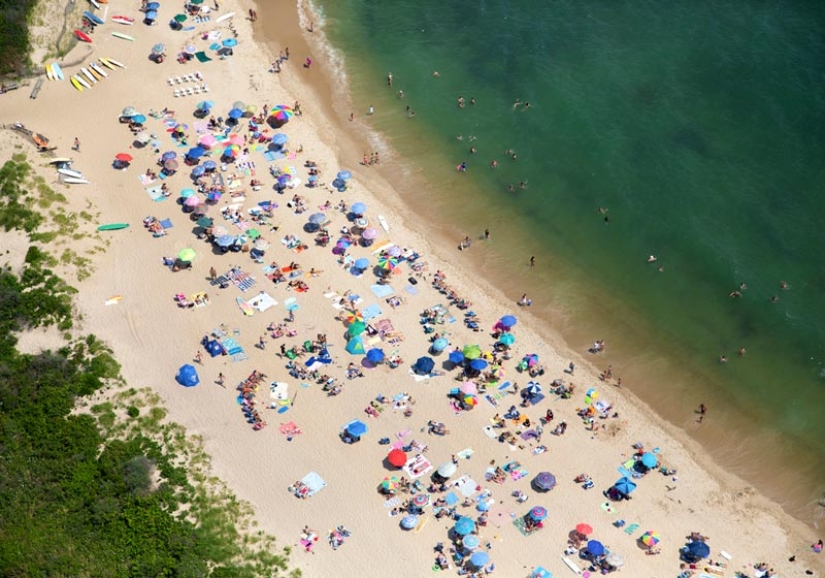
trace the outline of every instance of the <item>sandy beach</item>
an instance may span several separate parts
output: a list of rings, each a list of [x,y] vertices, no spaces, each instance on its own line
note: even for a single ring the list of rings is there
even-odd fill
[[[606,377],[598,355],[570,351],[552,331],[531,322],[530,308],[515,303],[456,258],[455,243],[432,235],[425,215],[411,213],[376,168],[358,164],[370,138],[361,125],[336,118],[326,85],[321,26],[309,34],[293,3],[281,2],[283,43],[264,38],[258,23],[245,18],[251,7],[264,19],[277,8],[230,1],[211,11],[207,20],[188,18],[192,30],[172,30],[166,22],[184,7],[165,3],[156,26],[105,24],[64,58],[66,77],[100,56],[126,65],[103,68],[109,75],[81,93],[67,81],[46,81],[36,100],[25,89],[1,96],[0,124],[18,123],[48,136],[57,156],[70,158],[89,184],[64,185],[32,143],[16,131],[4,130],[0,159],[23,150],[51,186],[66,195],[73,210],[96,215],[75,250],[81,253],[102,241],[107,249],[92,256],[94,274],[75,284],[82,329],[110,343],[130,385],[155,389],[167,405],[170,418],[202,437],[215,473],[254,508],[260,527],[295,547],[291,563],[307,576],[425,576],[437,571],[435,546],[441,541],[453,575],[459,565],[450,553],[454,515],[438,516],[437,500],[456,495],[455,515],[477,519],[488,509],[476,551],[490,555],[483,567],[500,576],[527,576],[539,565],[558,577],[584,573],[590,565],[568,543],[577,524],[591,525],[588,537],[623,559],[619,570],[630,576],[679,576],[681,551],[693,531],[707,537],[710,556],[694,565],[693,576],[759,576],[758,562],[784,576],[822,575],[822,558],[809,547],[821,537],[706,458],[686,433],[663,424],[641,401]],[[204,213],[231,236],[245,235],[246,251],[220,251],[185,209],[180,191],[196,187],[189,173],[206,159],[216,161],[215,184],[222,181],[223,193]],[[383,479],[411,475],[385,462],[391,449],[404,449],[411,463],[420,454],[434,469],[419,476],[421,490],[381,493]],[[476,344],[489,366],[465,377],[448,359],[449,352]],[[244,414],[238,386],[256,371],[266,376],[249,393],[265,426],[255,429]],[[279,130],[264,122],[250,131],[250,117],[280,104],[293,109],[300,108]],[[412,529],[405,531],[393,509],[420,494],[429,496]],[[127,106],[143,114],[150,143],[136,147],[136,135],[119,118]],[[312,471],[320,475],[327,486],[303,500],[288,489]],[[603,493],[627,473],[637,485],[629,500],[611,501]],[[323,345],[304,353],[304,343],[324,341],[332,363],[317,363],[318,376],[305,375],[307,359],[322,357]],[[197,163],[187,166],[183,157],[208,134],[218,140]],[[226,118],[237,101],[248,112],[233,126],[208,127],[209,116]],[[162,172],[158,162],[164,152],[175,152],[176,172],[148,183],[144,175]],[[442,488],[429,489],[431,472],[454,460],[457,468]],[[541,529],[525,534],[520,523],[537,506],[548,510]],[[174,378],[183,364],[193,364],[201,381],[197,387],[181,387]],[[201,343],[205,336],[244,351],[211,357]],[[361,420],[369,429],[357,443],[345,443],[341,435],[352,420]],[[163,262],[193,248],[191,267],[175,272]],[[533,379],[540,385],[544,399],[522,407],[522,393]],[[552,472],[558,484],[549,492],[536,491],[533,482],[539,472]],[[363,319],[362,352],[347,352],[354,322]],[[342,525],[351,533],[336,550],[327,543],[329,532]],[[398,365],[368,363],[363,352],[378,348]],[[308,222],[315,213],[331,239],[324,247]],[[53,335],[27,335],[26,347],[53,346]],[[433,358],[434,368],[420,376],[411,370],[421,356]],[[238,140],[235,160],[220,161],[222,151],[234,135]],[[128,222],[129,228],[103,232],[92,242],[97,225]],[[644,476],[634,466],[644,453],[657,461]],[[536,375],[517,369],[524,357],[537,355]],[[661,537],[651,556],[640,538],[648,531]],[[141,19],[137,6],[113,6],[108,11]],[[520,415],[495,428],[494,415],[504,416],[513,405]],[[306,526],[320,538],[307,548],[300,541]],[[132,157],[129,168],[118,170],[112,164],[121,153]],[[204,119],[194,116],[199,102],[215,103]],[[161,42],[167,55],[161,64],[148,58]],[[437,336],[450,343],[439,355],[429,352]],[[508,314],[518,319],[511,328],[493,329]],[[267,70],[288,46],[279,74]],[[333,184],[340,171],[350,171],[340,192]],[[568,399],[554,393],[556,386],[575,387]],[[283,148],[269,146],[274,134],[287,136]],[[334,251],[346,228],[352,243]],[[179,52],[205,55],[178,64]],[[503,334],[515,337],[504,360]],[[443,424],[447,435],[431,432],[430,421]],[[362,274],[354,270],[357,259],[369,260]],[[113,31],[132,35],[134,42],[111,36]],[[568,425],[563,435],[550,433],[563,421]],[[222,59],[212,45],[232,48]],[[150,231],[150,218],[169,223]],[[499,440],[505,430],[513,434],[513,443]],[[383,284],[375,267],[389,269]],[[363,230],[375,238],[362,247]],[[212,269],[227,282],[214,283]],[[366,206],[353,216],[354,203]],[[302,354],[292,362],[291,348]]]

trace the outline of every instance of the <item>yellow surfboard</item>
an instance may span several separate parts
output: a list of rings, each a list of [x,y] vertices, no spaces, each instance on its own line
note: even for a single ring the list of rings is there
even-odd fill
[[[73,75],[70,79],[72,84],[78,91],[82,92],[84,89],[74,76]]]
[[[48,80],[54,80],[55,78],[51,64],[45,65],[45,69]]]

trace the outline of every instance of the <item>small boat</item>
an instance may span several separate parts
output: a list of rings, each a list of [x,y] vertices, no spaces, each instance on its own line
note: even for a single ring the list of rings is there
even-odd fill
[[[135,19],[127,16],[117,15],[111,17],[111,21],[119,24],[126,25],[133,25]]]
[[[100,25],[104,24],[104,20],[92,13],[88,11],[84,11],[83,16],[93,24]]]
[[[119,230],[127,228],[130,226],[128,223],[114,223],[102,225],[97,228],[98,231],[102,231]]]
[[[77,29],[72,33],[80,40],[84,42],[91,43],[92,43],[92,39],[85,33],[81,30]]]
[[[136,39],[135,38],[129,35],[117,32],[111,32],[112,36],[122,39],[130,41],[134,41]]]

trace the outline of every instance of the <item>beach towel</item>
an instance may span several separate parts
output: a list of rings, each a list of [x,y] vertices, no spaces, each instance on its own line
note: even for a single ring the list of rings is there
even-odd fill
[[[396,496],[389,499],[385,500],[383,504],[385,508],[390,509],[400,506],[402,502],[400,498]]]
[[[472,448],[467,448],[465,449],[460,451],[456,453],[456,456],[462,459],[468,459],[473,455],[474,451]]]
[[[495,439],[499,436],[492,425],[489,425],[482,428],[483,432],[491,439]]]
[[[616,510],[612,505],[610,502],[603,502],[600,507],[606,513],[611,514],[615,514]]]
[[[628,478],[632,478],[634,473],[633,468],[635,464],[635,460],[631,458],[619,466],[618,470],[623,476]]]
[[[376,297],[381,298],[386,297],[393,294],[394,290],[391,286],[387,285],[382,285],[376,284],[371,286],[371,290],[375,295]]]
[[[376,317],[381,316],[382,312],[380,308],[377,304],[372,304],[362,310],[363,321],[367,321]]]
[[[513,524],[519,531],[523,536],[528,537],[538,533],[537,530],[532,530],[534,531],[528,533],[526,529],[526,524],[524,516],[517,516],[513,522]],[[544,528],[543,525],[540,521],[537,525],[538,529]]]
[[[408,285],[403,289],[409,293],[409,294],[414,295],[418,294],[418,289],[412,285]]]
[[[139,177],[140,182],[144,185],[148,185],[154,182],[155,180],[154,178],[150,177],[144,173],[143,173],[139,175]]]
[[[277,160],[283,159],[285,155],[281,152],[275,151],[269,151],[264,154],[264,158],[269,162],[273,162]]]
[[[164,219],[159,222],[161,226],[165,229],[169,229],[173,227],[173,223],[172,223],[171,219]]]
[[[166,200],[167,197],[165,197],[162,190],[160,186],[156,186],[154,187],[149,187],[145,189],[147,193],[153,201],[158,202]]]
[[[287,311],[293,311],[298,310],[300,306],[298,305],[297,300],[296,298],[292,297],[290,298],[289,298],[284,301],[284,305]]]
[[[268,309],[278,304],[278,302],[267,293],[262,292],[248,301],[247,302],[249,305],[260,312],[264,312]]]
[[[465,497],[471,497],[478,491],[479,487],[477,483],[468,476],[463,476],[456,482],[456,489]]]
[[[212,60],[210,57],[208,57],[204,51],[200,51],[195,54],[195,56],[199,62],[203,63],[208,62]]]
[[[624,531],[626,534],[631,535],[635,533],[638,529],[640,525],[636,523],[631,523]]]
[[[294,422],[288,422],[279,426],[279,431],[286,436],[291,436],[298,435],[302,432]]]

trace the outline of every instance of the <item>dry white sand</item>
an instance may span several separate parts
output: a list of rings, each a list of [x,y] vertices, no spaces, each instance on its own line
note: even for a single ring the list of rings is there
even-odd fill
[[[323,535],[312,554],[296,549],[292,562],[308,576],[423,576],[431,573],[433,544],[446,540],[451,521],[429,517],[419,532],[403,532],[375,488],[389,472],[382,464],[388,448],[376,441],[409,429],[409,437],[428,445],[427,457],[436,467],[464,448],[473,448],[472,458],[460,461],[457,476],[468,474],[495,497],[489,525],[480,532],[500,576],[524,576],[536,564],[564,577],[569,571],[561,560],[569,532],[581,521],[593,525],[594,537],[625,557],[624,573],[633,576],[678,575],[678,552],[690,530],[711,536],[712,559],[723,561],[720,550],[733,555],[723,576],[739,570],[751,575],[754,562],[766,561],[786,576],[798,575],[820,561],[807,551],[814,533],[704,458],[685,434],[662,424],[636,398],[600,381],[580,363],[573,378],[562,372],[574,355],[553,334],[533,331],[528,312],[505,300],[499,291],[471,277],[430,238],[422,218],[408,213],[375,171],[340,166],[335,123],[318,112],[329,108],[300,82],[302,55],[293,55],[280,75],[268,74],[268,47],[254,44],[245,9],[236,2],[222,2],[221,13],[234,12],[240,42],[232,59],[180,65],[171,57],[159,66],[148,59],[153,44],[164,42],[172,55],[190,42],[208,51],[200,35],[214,29],[229,37],[228,27],[204,22],[191,32],[172,32],[165,24],[175,11],[167,6],[157,27],[105,25],[95,36],[91,56],[112,56],[128,66],[80,94],[67,81],[46,83],[37,101],[22,91],[2,96],[1,123],[21,122],[46,135],[92,182],[67,189],[73,207],[81,211],[89,199],[101,212],[100,222],[129,222],[132,228],[107,234],[112,245],[96,259],[96,274],[80,285],[78,304],[84,328],[111,343],[129,384],[154,388],[164,399],[172,418],[203,437],[216,473],[255,508],[260,525],[287,543],[296,543],[305,524]],[[189,183],[185,169],[167,180],[173,199],[152,203],[137,177],[158,158],[149,148],[134,149],[130,132],[116,119],[127,104],[145,113],[169,107],[178,120],[189,125],[190,144],[195,140],[193,105],[206,98],[216,103],[216,112],[224,116],[235,101],[290,105],[297,99],[308,113],[285,126],[293,151],[302,143],[305,152],[274,164],[295,167],[305,181],[304,160],[315,159],[328,183],[341,167],[356,173],[347,193],[302,188],[283,195],[274,194],[263,155],[252,152],[264,190],[248,194],[243,209],[269,198],[279,203],[274,220],[279,232],[261,231],[272,244],[265,258],[286,266],[291,261],[323,271],[319,276],[302,278],[312,289],[302,294],[268,282],[260,266],[243,254],[216,255],[192,234],[193,224],[173,200]],[[565,436],[543,435],[546,453],[532,455],[533,442],[512,448],[490,438],[482,431],[497,410],[483,400],[472,412],[454,413],[445,394],[456,385],[455,372],[419,383],[408,372],[411,362],[428,351],[429,341],[419,325],[419,312],[446,300],[427,281],[438,268],[446,273],[448,284],[472,301],[486,331],[474,333],[463,326],[461,310],[450,308],[457,321],[443,326],[453,347],[476,342],[486,350],[494,345],[488,329],[502,314],[519,314],[513,360],[505,363],[506,379],[525,385],[529,378],[514,371],[522,355],[536,352],[547,369],[542,385],[557,377],[577,383],[577,394],[569,401],[550,396],[536,408],[525,410],[534,422],[549,408],[570,426]],[[414,296],[403,289],[412,273],[405,263],[391,285],[405,303],[395,309],[371,293],[372,273],[356,278],[338,265],[330,247],[314,247],[312,235],[300,231],[308,216],[327,200],[366,203],[372,224],[383,214],[389,225],[371,249],[351,248],[352,257],[373,257],[372,249],[389,241],[418,251],[429,267]],[[344,352],[346,330],[325,291],[360,293],[363,307],[376,303],[405,339],[397,345],[382,344],[387,354],[396,348],[406,361],[398,370],[380,366],[354,381],[343,379],[348,362],[361,360]],[[288,374],[277,352],[280,344],[296,345],[326,332],[335,362],[328,371],[344,384],[343,394],[328,398],[317,383],[305,388]],[[294,404],[285,414],[264,410],[268,427],[256,432],[244,421],[233,386],[256,369],[288,385]],[[632,501],[613,504],[615,513],[604,512],[602,492],[621,476],[616,468],[633,454],[633,442],[659,448],[660,461],[679,472],[675,479],[654,472],[640,481]],[[248,354],[249,360],[233,363],[227,357],[203,358],[200,387],[182,388],[173,379],[179,366],[192,360],[202,336],[225,323]],[[252,293],[265,289],[280,303],[265,313],[246,318],[235,304],[239,289],[216,290],[206,280],[211,266],[223,272],[237,264],[258,279]],[[575,415],[588,387],[597,387],[621,417],[600,422],[602,429],[594,436]],[[296,337],[268,341],[265,352],[254,347],[270,322],[285,318],[284,300],[297,298]],[[368,418],[363,409],[380,394],[393,396],[406,391],[416,400],[411,418],[389,408],[377,418]],[[211,90],[208,95],[175,98],[166,78],[191,73],[200,70]],[[540,504],[551,512],[543,530],[526,538],[513,526],[513,519]],[[500,465],[516,459],[530,472],[524,479],[497,484],[483,480],[491,461]],[[329,485],[309,500],[298,500],[287,491],[289,485],[314,469]],[[187,246],[199,252],[192,271],[172,273],[160,263]],[[344,445],[338,437],[342,425],[358,417],[371,427],[361,444]],[[146,215],[172,219],[175,226],[162,238],[153,238],[140,224]],[[178,309],[172,296],[207,291],[212,305],[196,309]],[[530,489],[530,480],[543,469],[554,473],[560,484],[542,496]],[[324,543],[325,532],[342,523],[354,533],[337,552]],[[635,540],[647,529],[662,535],[659,556],[646,556]],[[297,255],[279,243],[286,233],[297,233],[311,248]],[[163,150],[177,150],[161,122],[150,118],[146,126],[163,141]],[[296,216],[285,205],[295,191],[307,198],[308,213]],[[111,169],[113,156],[123,151],[136,157],[126,172]],[[441,438],[421,430],[431,419],[445,422],[451,433]],[[278,431],[280,422],[294,421],[303,432],[290,441]],[[586,491],[572,480],[583,471],[592,475],[596,487]],[[347,223],[344,214],[330,209],[332,236]],[[22,141],[5,132],[2,160]],[[621,519],[640,526],[631,536],[612,524]],[[511,492],[522,489],[531,496],[525,504],[516,504]],[[135,35],[134,43],[110,37],[112,29]],[[55,173],[38,160],[42,173],[53,183]],[[500,401],[503,410],[519,400],[512,394]],[[220,371],[228,377],[226,389],[214,383]],[[81,140],[81,152],[69,151],[76,136]],[[123,297],[117,305],[103,305],[115,294]],[[268,391],[258,393],[261,406],[269,401]],[[137,11],[110,8],[139,18]],[[216,207],[209,213],[223,224]],[[473,507],[458,510],[476,516]],[[785,561],[796,552],[794,565]]]

